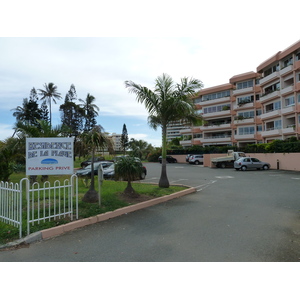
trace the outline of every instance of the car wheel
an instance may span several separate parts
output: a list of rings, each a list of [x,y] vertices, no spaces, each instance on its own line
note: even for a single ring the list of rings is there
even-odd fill
[[[242,166],[241,169],[242,171],[246,171],[247,169],[247,167],[246,166]]]
[[[268,165],[264,165],[262,169],[264,170],[268,170],[269,168],[269,166]]]
[[[143,171],[140,175],[140,179],[143,180],[145,179],[146,175]]]
[[[225,162],[224,164],[223,162],[221,165],[221,169],[222,167],[224,169],[226,166]]]
[[[195,162],[195,165],[199,165],[199,161],[197,159]]]

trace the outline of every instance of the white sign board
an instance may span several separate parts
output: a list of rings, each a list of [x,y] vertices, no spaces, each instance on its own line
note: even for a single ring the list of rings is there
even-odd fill
[[[55,137],[53,138],[26,138],[26,175],[54,175],[69,174],[73,174],[74,167],[73,146],[74,142],[74,138],[65,138]]]

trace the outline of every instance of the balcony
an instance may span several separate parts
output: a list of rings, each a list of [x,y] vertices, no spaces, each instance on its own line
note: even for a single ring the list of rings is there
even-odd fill
[[[233,90],[233,95],[242,94],[254,92],[254,88],[252,87],[248,87],[250,88],[239,89]]]
[[[230,102],[230,97],[224,97],[220,98],[211,100],[202,101],[199,103],[202,107],[209,106],[216,104],[222,103],[226,103]]]
[[[253,108],[254,106],[254,102],[252,101],[250,101],[248,102],[236,104],[233,104],[233,109],[236,110],[242,108],[242,109],[249,108]]]
[[[261,103],[263,103],[275,98],[279,98],[280,96],[281,95],[279,90],[278,90],[265,94],[261,95],[260,100]]]
[[[260,115],[260,118],[263,120],[273,118],[282,116],[281,115],[281,110],[272,110]]]
[[[282,134],[284,135],[288,135],[296,133],[295,129],[295,125],[288,125],[287,128],[282,129]]]
[[[191,135],[192,133],[192,129],[190,128],[186,128],[188,129],[183,129],[178,132],[182,135]]]
[[[224,116],[231,116],[231,111],[229,108],[228,110],[224,110],[217,112],[203,114],[203,118],[207,119],[210,118],[216,118]]]
[[[234,136],[236,140],[244,140],[255,139],[255,134],[246,134],[244,135],[236,135]]]
[[[277,71],[278,72],[273,72],[273,73],[265,77],[260,79],[260,85],[262,85],[271,81],[279,77],[279,72]]]
[[[293,66],[291,63],[289,66],[285,67],[279,71],[280,76],[282,76],[288,73],[289,72],[293,71]]]
[[[294,91],[294,86],[292,85],[290,86],[289,86],[285,88],[281,89],[281,95],[284,95],[290,93]]]
[[[183,146],[192,146],[192,140],[187,140],[183,141],[180,141],[180,145]]]
[[[295,105],[291,105],[291,106],[286,107],[282,109],[281,108],[281,113],[282,115],[286,115],[292,113],[296,112],[295,111]]]
[[[277,136],[281,137],[282,133],[282,129],[278,129],[270,128],[266,131],[262,131],[261,133],[262,137]]]
[[[202,126],[199,128],[203,131],[210,131],[223,130],[224,132],[224,129],[231,129],[231,123],[225,123],[227,124],[213,125]]]
[[[218,135],[220,136],[209,137],[205,137],[200,139],[202,143],[218,143],[231,142],[231,136],[229,135]]]
[[[237,125],[251,124],[255,123],[255,122],[254,118],[247,118],[239,119],[239,118],[238,116],[236,120],[234,120],[234,124]]]

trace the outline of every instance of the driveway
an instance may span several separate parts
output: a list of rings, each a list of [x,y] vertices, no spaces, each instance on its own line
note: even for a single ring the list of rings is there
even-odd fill
[[[264,171],[236,171],[232,169],[213,169],[185,164],[168,164],[168,177],[171,184],[183,184],[196,187],[197,192],[171,201],[100,223],[79,229],[57,237],[32,244],[27,248],[0,252],[0,261],[97,261],[106,262],[115,261],[164,262],[168,261],[203,262],[249,262],[300,261],[300,172],[274,170]],[[158,182],[160,174],[161,165],[157,163],[147,163],[147,182]]]

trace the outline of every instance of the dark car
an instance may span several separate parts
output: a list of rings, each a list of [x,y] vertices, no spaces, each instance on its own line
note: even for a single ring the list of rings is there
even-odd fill
[[[103,170],[104,170],[113,164],[113,162],[107,161],[101,161],[99,162],[95,162],[94,165],[94,175],[98,175],[98,170],[100,163],[102,166]],[[85,167],[81,169],[79,169],[76,173],[77,176],[91,176],[91,169],[92,165],[90,164]]]
[[[177,159],[169,155],[166,156],[166,161],[169,163],[177,163]],[[162,157],[161,155],[158,159],[159,163],[162,163]]]
[[[91,164],[92,159],[91,158],[87,160],[82,162],[81,163],[81,167],[83,168]],[[102,157],[95,157],[94,160],[94,162],[98,162],[106,160]]]
[[[111,163],[113,164],[103,170],[103,178],[106,179],[112,179],[121,180],[118,176],[115,175],[115,163]],[[147,170],[145,166],[140,163],[140,171],[139,178],[136,178],[136,180],[142,179],[141,180],[145,179],[145,178],[147,174]],[[122,180],[127,180],[125,179],[122,178]]]

